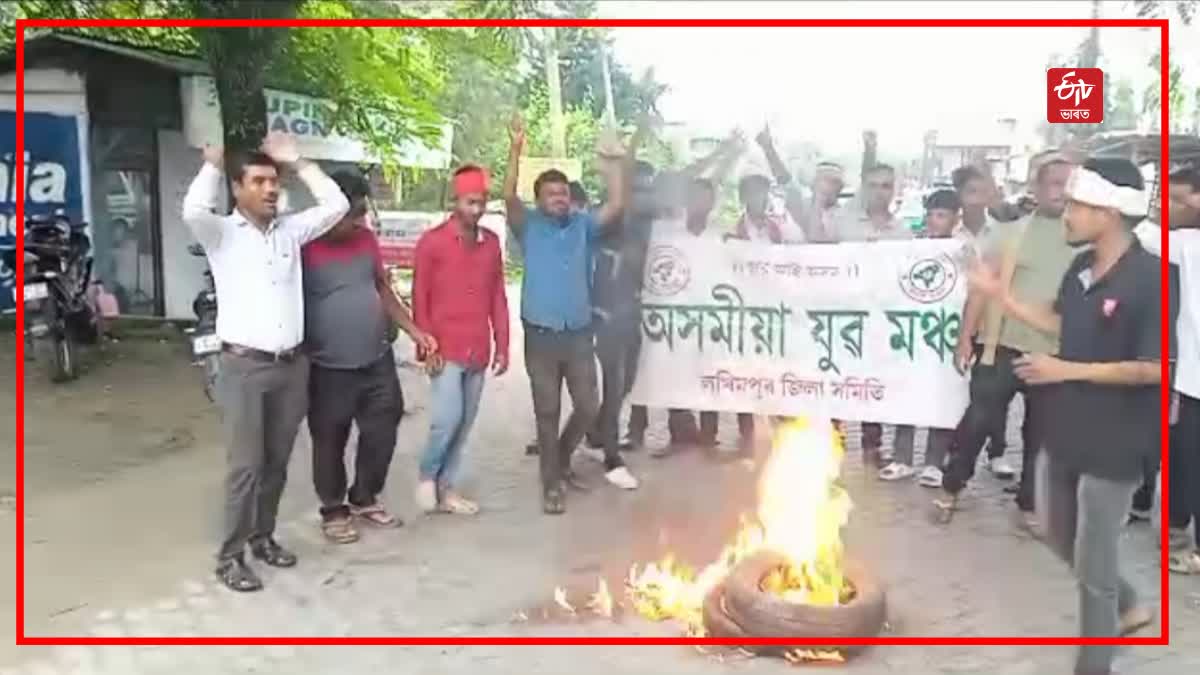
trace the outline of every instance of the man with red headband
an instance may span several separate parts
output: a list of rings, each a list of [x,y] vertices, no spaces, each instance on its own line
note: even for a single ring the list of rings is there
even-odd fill
[[[416,500],[425,512],[437,511],[465,515],[477,514],[478,506],[457,491],[464,448],[479,407],[485,377],[489,364],[497,377],[508,369],[509,323],[502,255],[498,235],[478,225],[486,206],[489,187],[488,174],[483,168],[469,165],[456,170],[453,177],[454,204],[451,216],[442,224],[421,236],[416,249],[413,288],[414,313],[417,325],[437,339],[439,352],[425,357],[431,380],[431,425],[428,441],[421,457]]]

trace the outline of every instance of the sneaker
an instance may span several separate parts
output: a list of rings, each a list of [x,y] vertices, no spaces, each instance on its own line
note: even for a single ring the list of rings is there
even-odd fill
[[[887,481],[896,481],[906,479],[912,477],[916,471],[910,466],[896,462],[891,462],[879,471],[879,479]]]
[[[920,474],[918,481],[921,486],[929,488],[941,488],[943,484],[943,471],[935,466],[926,466]]]
[[[605,454],[602,448],[588,447],[584,447],[577,450],[578,454],[588,459],[599,463],[603,463],[605,459]]]
[[[438,498],[436,484],[434,481],[421,481],[417,486],[415,498],[418,508],[427,513],[431,513],[436,511],[438,507]]]
[[[1012,479],[1015,475],[1015,470],[1007,463],[1003,457],[997,457],[989,461],[989,471],[997,478],[1007,480]]]
[[[639,488],[639,481],[625,466],[621,466],[607,472],[604,477],[612,484],[622,489],[629,490],[633,490]]]

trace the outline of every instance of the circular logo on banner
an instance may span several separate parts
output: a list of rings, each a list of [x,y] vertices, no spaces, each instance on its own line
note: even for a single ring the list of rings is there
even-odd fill
[[[936,303],[946,298],[954,289],[958,280],[958,267],[947,254],[936,258],[921,259],[910,265],[900,276],[899,281],[900,287],[904,294],[911,299],[924,304]]]
[[[652,248],[647,257],[645,277],[645,287],[651,295],[662,297],[669,297],[677,294],[686,288],[690,281],[690,268],[686,258],[680,250],[672,246],[666,245],[659,245]]]

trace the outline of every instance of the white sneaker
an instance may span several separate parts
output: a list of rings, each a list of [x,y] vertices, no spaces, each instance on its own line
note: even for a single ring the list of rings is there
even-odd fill
[[[879,479],[887,481],[896,481],[906,479],[912,477],[916,471],[910,466],[896,462],[892,462],[879,471]]]
[[[437,511],[438,507],[438,501],[436,483],[433,481],[420,481],[417,487],[415,498],[418,508],[427,513],[431,513]]]
[[[584,457],[598,463],[603,463],[605,459],[605,454],[603,449],[588,447],[584,446],[576,451]]]
[[[935,466],[926,466],[920,474],[918,481],[921,486],[931,488],[941,488],[943,484],[943,471],[939,468]]]
[[[1007,463],[1003,457],[997,457],[989,461],[989,470],[995,477],[1003,479],[1012,479],[1015,475],[1015,471],[1012,466]]]
[[[605,475],[606,479],[612,484],[622,489],[629,490],[633,490],[639,488],[639,482],[637,478],[631,474],[625,466],[621,466],[609,471]]]

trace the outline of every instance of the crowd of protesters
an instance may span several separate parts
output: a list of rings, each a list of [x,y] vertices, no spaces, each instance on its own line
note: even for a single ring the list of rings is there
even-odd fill
[[[535,177],[532,204],[517,196],[525,125],[515,117],[502,192],[508,224],[525,257],[520,306],[525,366],[532,394],[535,439],[525,451],[539,457],[542,511],[563,514],[570,489],[587,487],[571,469],[576,451],[603,464],[607,481],[623,490],[640,484],[622,456],[644,447],[651,410],[634,405],[623,435],[620,415],[636,378],[641,338],[641,288],[648,244],[655,233],[788,245],[935,238],[958,239],[968,253],[970,292],[964,309],[954,365],[969,380],[970,402],[957,429],[930,429],[921,465],[917,464],[914,427],[897,425],[886,448],[881,425],[861,420],[863,456],[885,481],[913,480],[939,492],[932,514],[948,525],[986,447],[989,472],[1012,484],[1020,525],[1045,541],[1079,577],[1081,633],[1091,638],[1131,634],[1152,621],[1116,564],[1119,533],[1130,517],[1147,518],[1155,502],[1158,467],[1161,360],[1170,358],[1170,483],[1171,571],[1200,574],[1200,311],[1189,300],[1200,288],[1200,171],[1187,167],[1170,174],[1170,306],[1161,306],[1160,230],[1148,220],[1146,187],[1138,168],[1125,159],[1077,158],[1051,150],[1034,158],[1022,207],[1004,205],[987,169],[966,165],[953,173],[953,186],[927,195],[923,227],[915,232],[894,213],[897,172],[883,163],[864,167],[858,196],[843,201],[844,170],[832,161],[818,164],[809,190],[802,189],[780,159],[768,129],[755,137],[771,172],[743,176],[737,184],[742,213],[731,226],[713,222],[718,188],[749,144],[736,133],[710,155],[681,170],[661,169],[637,158],[645,124],[624,147],[607,145],[598,162],[606,183],[606,200],[593,205],[582,187],[554,169]],[[258,150],[227,153],[211,148],[183,203],[184,218],[210,259],[221,309],[216,330],[223,343],[220,392],[228,457],[217,575],[233,591],[258,591],[263,583],[244,558],[246,548],[265,565],[290,568],[298,559],[274,539],[275,520],[294,440],[305,418],[312,438],[313,477],[324,536],[338,544],[358,540],[358,524],[392,527],[400,522],[380,501],[404,407],[391,347],[398,329],[411,335],[430,378],[431,420],[419,466],[416,501],[422,510],[474,515],[480,507],[461,491],[460,477],[488,376],[509,369],[510,322],[500,239],[479,223],[492,190],[488,169],[468,164],[452,173],[452,210],[444,222],[423,234],[416,248],[411,310],[392,290],[368,216],[369,184],[358,174],[327,175],[299,157],[293,138],[272,133]],[[670,441],[651,455],[719,446],[716,411],[666,410]],[[316,206],[296,213],[279,213],[280,170],[293,169],[316,199]],[[1016,470],[1005,460],[1008,409],[1019,393],[1023,402],[1021,466]],[[1092,645],[1081,649],[1077,673],[1109,673],[1114,648]],[[748,412],[737,414],[738,444],[722,453],[737,457],[753,452],[756,418]],[[358,428],[353,480],[348,480],[345,459],[352,424]],[[216,200],[227,173],[236,208],[224,214]],[[1169,354],[1162,354],[1162,325],[1170,326]],[[572,404],[563,424],[563,384]]]

